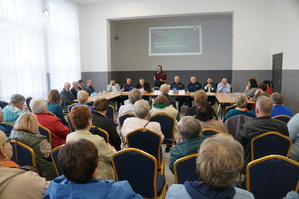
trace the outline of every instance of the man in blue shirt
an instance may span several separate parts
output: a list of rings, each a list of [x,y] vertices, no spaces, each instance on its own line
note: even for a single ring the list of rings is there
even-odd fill
[[[128,92],[132,90],[134,88],[135,88],[134,84],[132,84],[132,79],[131,78],[127,78],[126,81],[126,83],[123,87],[121,91]]]
[[[272,117],[279,115],[286,115],[291,117],[295,116],[290,108],[283,105],[283,97],[280,93],[274,92],[270,97],[271,100],[273,104],[273,110],[270,115]]]
[[[180,77],[179,76],[175,76],[174,78],[174,82],[170,85],[170,89],[173,90],[178,90],[176,91],[183,90],[185,89],[184,83],[183,85],[180,81]],[[185,102],[185,98],[183,97],[175,97],[176,100],[180,102],[179,103],[178,107],[179,111],[181,111],[181,107],[184,103]],[[178,93],[173,93],[176,94]]]
[[[219,84],[218,82],[217,89],[217,93],[221,93],[226,94],[231,92],[230,88],[230,84],[227,82],[227,78],[223,78],[221,82]]]
[[[191,93],[193,93],[202,88],[201,84],[196,80],[198,79],[194,76],[193,75],[190,79],[191,82],[188,85],[186,91],[187,89],[187,93],[193,92]],[[188,107],[191,107],[192,105],[193,98],[192,97],[188,97]]]

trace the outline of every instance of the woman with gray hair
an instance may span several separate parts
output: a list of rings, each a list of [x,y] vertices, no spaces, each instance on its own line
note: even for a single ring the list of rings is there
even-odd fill
[[[162,133],[160,124],[157,122],[150,122],[148,121],[148,117],[150,109],[150,106],[148,101],[142,99],[135,102],[134,107],[134,112],[136,115],[136,117],[127,118],[124,122],[124,123],[121,130],[121,135],[124,143],[125,141],[126,143],[126,136],[128,133],[133,131],[139,128],[146,128],[160,134],[162,139],[161,140],[165,139],[164,138],[164,136]]]
[[[128,97],[129,99],[129,103],[121,106],[119,109],[118,115],[120,116],[128,112],[134,112],[134,106],[135,102],[141,99],[142,97],[142,95],[139,89],[133,88],[129,93]]]
[[[85,91],[84,90],[80,90],[77,94],[78,102],[80,102],[73,107],[80,105],[84,105],[89,107],[91,111],[94,111],[94,108],[86,103],[88,103],[89,94]]]
[[[174,146],[171,148],[170,159],[169,168],[173,173],[173,165],[176,160],[191,154],[197,153],[199,149],[201,144],[204,140],[206,137],[201,134],[202,129],[200,124],[199,123],[194,117],[190,116],[186,116],[182,118],[181,119],[178,124],[179,133],[182,140],[181,142],[177,143],[178,144]]]
[[[37,117],[39,123],[51,131],[52,141],[52,147],[54,148],[63,144],[65,144],[66,138],[66,137],[69,133],[70,132],[68,127],[64,126],[59,118],[53,115],[47,111],[47,105],[44,99],[42,98],[36,98],[31,100],[30,105],[32,111]]]
[[[18,118],[18,117],[24,113],[23,109],[25,100],[25,97],[19,94],[14,94],[13,96],[12,94],[9,105],[5,106],[5,107],[3,110],[4,122],[8,122],[14,124]]]
[[[225,122],[227,119],[236,115],[242,114],[253,118],[257,118],[256,117],[253,111],[248,111],[248,110],[247,106],[248,102],[247,96],[243,93],[238,93],[235,98],[235,102],[237,106],[235,109],[232,109],[228,111],[224,118],[223,122]]]

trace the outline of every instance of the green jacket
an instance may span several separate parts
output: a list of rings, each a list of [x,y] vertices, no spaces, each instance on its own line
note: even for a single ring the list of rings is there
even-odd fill
[[[51,180],[58,176],[56,176],[56,174],[52,161],[50,161],[50,158],[45,158],[42,153],[40,149],[40,142],[46,139],[46,137],[42,135],[38,134],[35,134],[23,131],[18,131],[12,130],[10,136],[11,139],[20,141],[21,142],[32,148],[35,154],[36,158],[36,160],[37,168],[41,170],[46,180]]]
[[[172,172],[173,174],[173,166],[174,162],[178,159],[198,152],[199,149],[201,144],[207,137],[203,136],[195,138],[192,139],[184,140],[180,142],[175,146],[174,145],[171,149],[170,158],[169,168]]]

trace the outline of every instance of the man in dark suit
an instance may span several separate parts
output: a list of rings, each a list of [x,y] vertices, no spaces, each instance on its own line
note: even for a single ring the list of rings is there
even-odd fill
[[[138,89],[143,93],[141,94],[149,93],[151,92],[150,87],[150,85],[146,82],[145,82],[144,78],[140,78],[139,81],[139,82],[136,87]],[[142,99],[144,99],[148,101],[149,101],[149,97],[147,96],[142,96]]]
[[[73,99],[74,100],[76,99],[70,91],[70,86],[71,86],[69,82],[65,82],[63,90],[60,92],[60,96],[62,100],[62,101],[61,105],[64,110],[67,110],[68,106],[74,103]]]
[[[71,92],[73,96],[77,99],[77,93],[79,90],[79,85],[77,81],[74,81],[72,84]]]
[[[89,79],[87,82],[87,84],[86,88],[85,88],[89,95],[90,95],[95,92],[96,92],[93,86],[92,85],[92,80]]]
[[[210,77],[208,77],[207,82],[204,83],[203,86],[205,92],[212,93],[216,93],[217,88],[217,84],[215,83],[213,83],[213,79]],[[216,100],[215,96],[209,96],[208,98],[208,102],[210,102],[212,106],[215,104],[215,100]]]
[[[79,90],[83,90],[86,91],[85,87],[84,86],[84,81],[81,79],[78,80],[79,88],[78,86]]]

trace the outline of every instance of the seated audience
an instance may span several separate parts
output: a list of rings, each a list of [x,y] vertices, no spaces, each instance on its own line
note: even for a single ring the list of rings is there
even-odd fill
[[[124,114],[129,112],[133,112],[134,110],[134,103],[142,98],[142,94],[141,93],[137,88],[133,88],[129,93],[128,97],[129,99],[129,103],[121,106],[119,109],[118,115],[120,116]]]
[[[225,198],[240,199],[252,199],[254,198],[253,194],[245,190],[239,188],[233,187],[233,185],[239,177],[242,166],[244,161],[243,156],[243,149],[241,145],[230,136],[221,134],[219,134],[203,141],[200,147],[198,157],[195,164],[200,175],[200,179],[192,182],[187,180],[184,184],[174,184],[169,188],[166,199],[186,199],[217,198],[221,199]]]
[[[64,85],[64,87],[62,91],[60,92],[60,96],[62,100],[61,107],[62,105],[63,110],[67,110],[69,105],[73,104],[75,99],[76,99],[76,96],[72,96],[74,95],[70,92],[70,83],[68,82],[67,81]]]
[[[286,115],[292,117],[294,116],[293,112],[290,108],[283,105],[284,99],[282,95],[280,93],[274,92],[270,97],[271,100],[273,104],[273,109],[270,115],[272,117],[279,115]]]
[[[267,87],[265,83],[260,83],[258,89],[256,90],[253,98],[250,99],[255,102],[256,102],[258,97],[261,96],[271,97],[270,96],[270,95],[268,91],[267,92]]]
[[[191,154],[197,153],[201,144],[206,137],[204,137],[201,133],[202,130],[200,125],[197,120],[193,117],[189,116],[182,117],[178,124],[179,133],[182,140],[182,141],[178,143],[174,146],[171,148],[170,159],[169,168],[172,172],[173,174],[173,165],[176,160]]]
[[[73,96],[77,99],[77,94],[79,90],[79,85],[77,81],[73,81],[71,90],[70,90]]]
[[[47,111],[47,106],[45,100],[42,98],[31,99],[30,106],[32,110],[32,111],[37,117],[38,122],[45,127],[51,131],[52,141],[52,147],[54,148],[63,144],[65,144],[66,137],[69,133],[69,128],[63,125],[61,121],[58,117],[54,116]]]
[[[25,100],[25,97],[19,94],[14,94],[13,96],[12,94],[9,105],[5,106],[6,107],[2,110],[3,114],[4,117],[3,122],[8,122],[12,124],[14,124],[18,117],[24,113],[23,109]]]
[[[229,83],[227,82],[227,78],[223,78],[221,82],[219,83],[218,83],[216,92],[218,93],[222,93],[224,94],[229,93],[231,92],[231,88]]]
[[[248,111],[247,104],[248,104],[248,100],[245,94],[241,93],[238,93],[235,98],[235,102],[237,106],[235,109],[232,109],[227,112],[224,118],[223,122],[224,122],[231,117],[241,114],[246,115],[250,117],[254,118],[256,117],[253,111]]]
[[[1,107],[0,110],[0,131],[4,132],[8,138],[10,134],[10,132],[11,131],[7,130],[6,125],[8,124],[1,124],[3,120],[3,113]]]
[[[132,83],[132,79],[131,78],[127,78],[126,81],[126,83],[123,87],[121,91],[125,92],[129,92],[130,91],[134,88],[135,88],[134,84]]]
[[[223,133],[228,134],[228,132],[223,122],[215,120],[214,117],[213,112],[214,114],[213,109],[209,103],[205,102],[199,102],[197,106],[196,113],[196,117],[202,128],[202,129],[209,128],[215,129]]]
[[[98,160],[99,162],[97,172],[97,177],[100,178],[107,180],[112,179],[113,181],[115,177],[114,172],[114,171],[111,164],[111,158],[116,152],[116,151],[112,145],[106,143],[104,139],[100,136],[91,134],[89,131],[92,125],[92,116],[90,110],[87,106],[81,105],[80,105],[73,108],[71,113],[70,114],[70,118],[73,125],[76,130],[76,131],[71,133],[68,135],[66,140],[67,142],[72,141],[76,141],[83,138],[89,140],[94,143],[98,150]]]
[[[149,83],[145,82],[144,78],[140,78],[139,81],[139,82],[136,86],[137,90],[138,88],[142,94],[143,94],[151,92],[150,86]]]
[[[196,92],[196,91],[201,89],[202,87],[200,83],[198,82],[196,77],[194,76],[193,75],[190,79],[190,83],[187,85],[187,89],[186,90],[188,94]],[[189,100],[187,100],[188,102],[188,107],[191,107],[192,105],[193,98],[191,97],[186,98]]]
[[[95,92],[96,92],[93,86],[92,87],[93,83],[92,85],[92,81],[90,78],[87,82],[87,87],[86,85],[85,89],[88,93],[90,95]]]
[[[9,141],[10,141],[1,130],[0,133],[0,177],[1,175],[0,182],[0,199],[11,199],[20,198],[25,199],[42,198],[46,189],[48,185],[45,178],[40,177],[38,173],[34,172],[35,169],[29,166],[21,167],[17,164],[11,160],[13,154],[12,147]]]
[[[109,103],[110,102],[106,99],[104,98],[100,98],[96,100],[95,101],[93,105],[95,111],[92,112],[92,125],[103,129],[108,132],[109,136],[109,141],[112,146],[114,146],[117,151],[118,151],[122,148],[120,148],[121,142],[120,138],[116,130],[116,127],[112,119],[108,118],[107,118],[106,114],[108,109]]]
[[[78,80],[79,88],[78,86],[79,90],[83,90],[86,91],[86,88],[84,86],[84,81],[81,79]]]
[[[175,98],[171,96],[169,96],[169,86],[166,84],[162,84],[160,87],[161,94],[162,94],[167,97],[167,98],[169,101],[172,106],[173,104],[173,107],[177,109],[176,102]]]
[[[124,143],[126,143],[126,136],[128,133],[133,131],[139,128],[146,128],[151,130],[155,132],[160,134],[162,138],[161,140],[165,139],[164,138],[164,136],[161,130],[161,127],[159,123],[157,122],[150,122],[148,121],[148,117],[150,109],[149,102],[145,100],[142,99],[135,102],[134,107],[134,112],[136,115],[136,117],[127,118],[124,122],[122,128],[121,127],[121,132],[120,134]]]
[[[298,113],[292,117],[287,124],[288,129],[289,133],[289,136],[292,141],[292,146],[290,154],[290,158],[298,162],[299,162],[299,113]]]
[[[213,83],[213,81],[212,77],[208,77],[207,81],[203,84],[204,91],[208,93],[216,93],[217,87],[215,83]]]
[[[268,80],[264,80],[263,83],[265,83],[267,86],[267,91],[268,91],[271,96],[273,92],[272,89],[272,85],[273,85],[272,81]]]
[[[54,89],[52,89],[48,94],[47,104],[47,108],[49,112],[53,113],[58,117],[60,118],[61,122],[65,125],[67,125],[63,112],[61,105],[60,107],[61,99],[58,90]]]
[[[241,173],[245,174],[245,169],[247,165],[251,160],[251,140],[255,137],[262,134],[270,131],[274,131],[282,134],[286,136],[289,136],[289,134],[287,126],[285,122],[279,120],[271,119],[270,115],[272,111],[272,103],[270,99],[268,97],[264,96],[260,96],[257,100],[256,104],[255,113],[257,118],[242,125],[236,139],[241,143],[244,149],[245,156],[244,161],[244,166]]]
[[[174,78],[174,82],[170,85],[170,89],[173,90],[177,90],[177,91],[181,90],[185,90],[185,88],[184,83],[183,85],[180,81],[180,77],[179,76],[175,76]],[[178,110],[181,111],[181,108],[182,106],[185,102],[186,101],[184,97],[175,97],[176,100],[179,101]],[[178,93],[173,93],[176,94]]]
[[[127,199],[132,199],[143,198],[138,194],[134,193],[128,181],[123,181],[115,182],[111,180],[107,181],[102,179],[98,179],[97,175],[98,161],[98,149],[91,141],[84,139],[80,139],[77,141],[69,141],[60,151],[58,157],[58,163],[64,175],[58,177],[52,181],[46,191],[44,198],[47,199],[71,199],[75,198],[86,199],[106,199],[110,198]]]
[[[245,93],[246,96],[251,98],[253,97],[255,93],[258,88],[257,82],[255,78],[250,78],[248,81],[246,88],[244,93]]]
[[[89,107],[91,111],[94,111],[93,107],[89,105],[87,105],[88,100],[89,96],[87,92],[82,90],[80,90],[77,94],[78,101],[78,105],[77,103],[74,107],[80,105],[84,105]]]
[[[37,119],[35,115],[31,113],[25,113],[18,118],[10,135],[10,139],[19,141],[23,143],[32,148],[35,154],[36,158],[37,168],[41,171],[43,176],[47,180],[51,180],[56,177],[56,173],[50,157],[51,145],[47,140],[45,136],[39,134],[38,129],[39,125]]]

